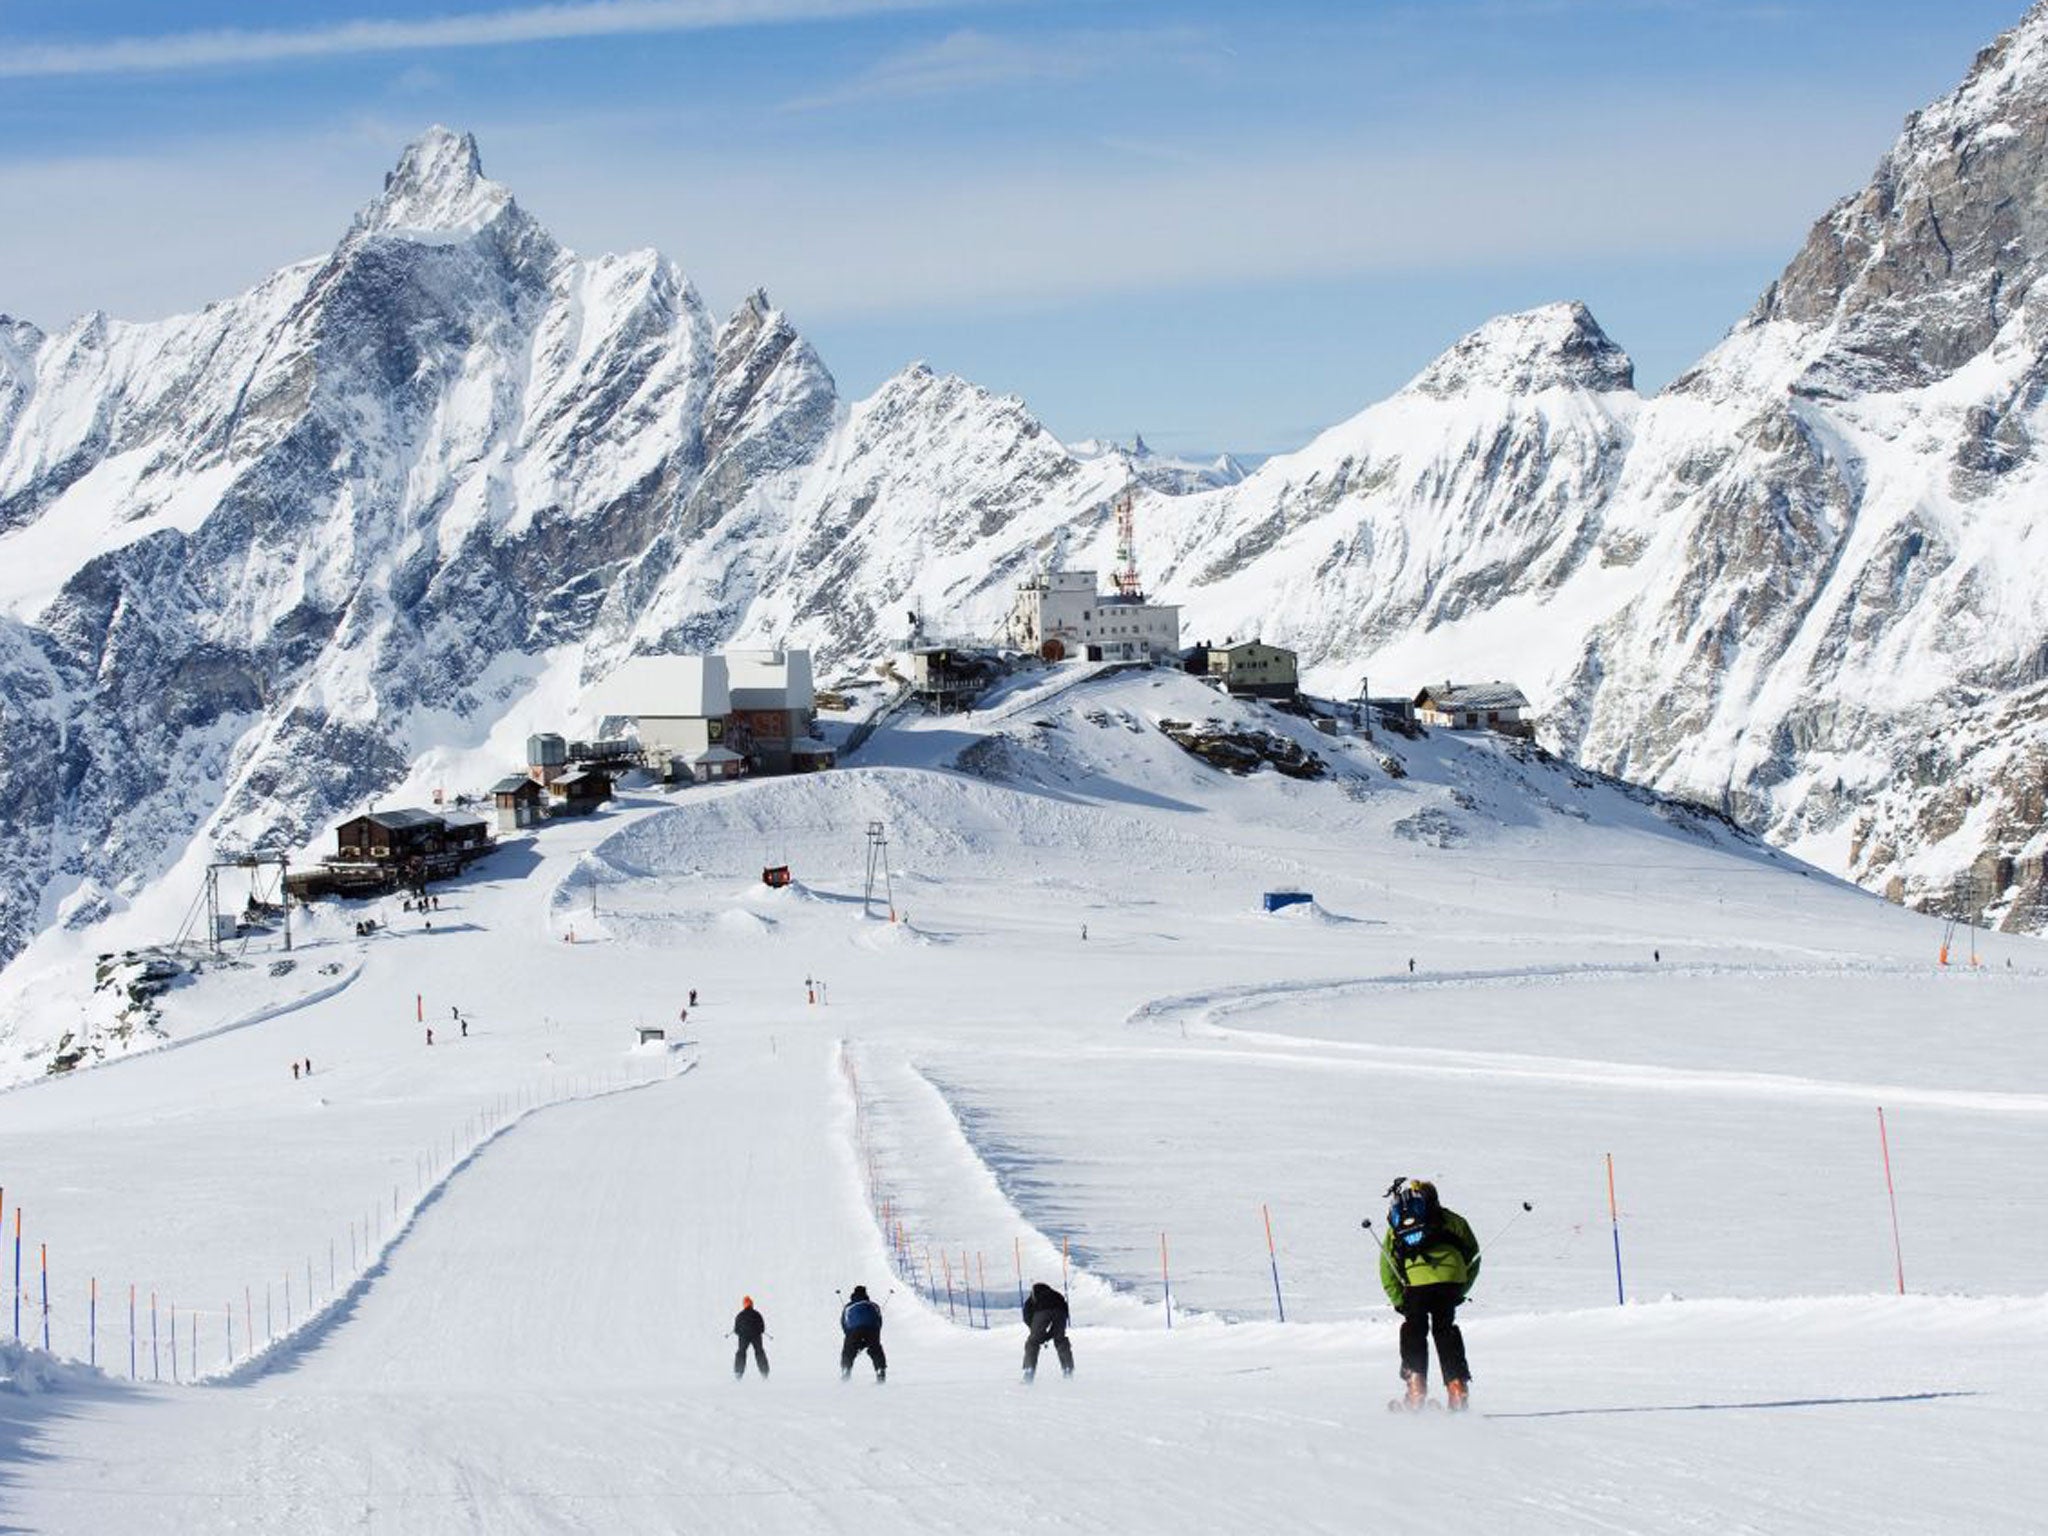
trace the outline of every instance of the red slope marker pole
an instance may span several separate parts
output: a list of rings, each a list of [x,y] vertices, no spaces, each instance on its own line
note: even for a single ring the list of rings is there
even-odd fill
[[[1888,1136],[1883,1108],[1879,1105],[1877,1112],[1882,1158],[1888,1196],[1895,1253],[1896,1290],[1902,1297],[1905,1293],[1902,1250],[1895,1189],[1889,1156]]]

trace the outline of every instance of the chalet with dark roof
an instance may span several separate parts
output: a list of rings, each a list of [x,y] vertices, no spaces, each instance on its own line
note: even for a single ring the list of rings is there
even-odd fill
[[[1519,688],[1497,680],[1482,684],[1446,684],[1425,687],[1414,698],[1415,719],[1424,726],[1452,730],[1488,730],[1505,735],[1528,738],[1534,735],[1534,721],[1529,718],[1530,702]]]

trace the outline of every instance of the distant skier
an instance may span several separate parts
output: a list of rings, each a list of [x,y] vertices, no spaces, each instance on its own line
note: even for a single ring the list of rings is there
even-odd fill
[[[304,1071],[306,1076],[310,1077],[313,1072],[313,1065],[310,1058],[306,1058],[304,1062]]]
[[[299,1061],[295,1060],[292,1064],[292,1075],[295,1081],[300,1079],[301,1075],[301,1070]]]
[[[865,1286],[855,1285],[839,1319],[843,1336],[840,1364],[841,1380],[849,1379],[854,1360],[864,1351],[873,1363],[877,1385],[886,1381],[887,1361],[880,1340],[883,1323],[883,1314],[878,1304],[871,1300]]]
[[[1480,1248],[1465,1218],[1442,1206],[1433,1183],[1403,1178],[1390,1187],[1387,1229],[1381,1244],[1380,1275],[1386,1295],[1404,1319],[1400,1332],[1401,1373],[1405,1386],[1405,1398],[1389,1406],[1415,1410],[1427,1401],[1428,1339],[1433,1332],[1450,1408],[1460,1412],[1468,1406],[1470,1371],[1455,1311],[1466,1298],[1480,1271]]]
[[[693,1008],[698,1005],[698,991],[694,988],[688,989],[687,1006]]]
[[[1022,1314],[1028,1330],[1023,1359],[1023,1378],[1026,1383],[1034,1381],[1040,1349],[1047,1340],[1051,1340],[1060,1363],[1063,1376],[1073,1375],[1073,1355],[1066,1335],[1070,1315],[1068,1303],[1064,1295],[1044,1282],[1036,1282],[1022,1305]]]
[[[425,1030],[425,1044],[430,1047],[434,1045],[434,1033],[432,1027],[428,1026]]]
[[[734,1373],[736,1380],[744,1376],[748,1354],[751,1349],[758,1372],[765,1379],[769,1374],[769,1365],[763,1346],[765,1323],[763,1316],[755,1307],[751,1296],[744,1296],[742,1302],[742,1308],[735,1317],[732,1332],[738,1343],[734,1361]]]
[[[1411,975],[1415,974],[1416,964],[1414,957],[1409,957],[1407,964],[1408,973]]]

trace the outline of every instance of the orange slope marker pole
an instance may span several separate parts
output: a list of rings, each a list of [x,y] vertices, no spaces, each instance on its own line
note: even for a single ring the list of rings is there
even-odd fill
[[[1897,1291],[1902,1297],[1905,1293],[1902,1250],[1895,1189],[1889,1156],[1887,1128],[1883,1108],[1879,1105],[1877,1112],[1882,1157],[1888,1197],[1895,1253],[1895,1270]]]

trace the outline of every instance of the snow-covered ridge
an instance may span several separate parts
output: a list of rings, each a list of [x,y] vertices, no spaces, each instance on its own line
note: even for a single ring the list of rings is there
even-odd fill
[[[1557,304],[1483,325],[1395,395],[1249,474],[1055,439],[1020,401],[915,367],[850,405],[789,317],[755,294],[721,324],[683,273],[654,252],[586,259],[566,252],[485,173],[469,136],[436,128],[411,147],[335,248],[201,313],[137,325],[89,315],[57,334],[0,325],[0,675],[8,716],[0,796],[0,957],[59,923],[90,925],[217,846],[307,842],[344,809],[464,754],[501,753],[532,726],[569,724],[577,687],[637,650],[781,641],[812,645],[828,673],[885,655],[912,609],[949,632],[993,627],[1016,581],[1046,563],[1110,567],[1117,496],[1136,493],[1139,565],[1150,589],[1182,605],[1191,637],[1258,636],[1299,649],[1310,682],[1343,695],[1447,676],[1512,677],[1537,701],[1548,743],[1595,766],[1705,801],[1873,887],[1940,904],[1972,890],[2016,928],[2048,923],[2043,881],[2047,556],[2037,505],[2048,394],[2033,282],[2048,257],[2048,219],[2033,168],[2048,151],[2047,13],[2037,8],[1955,95],[1913,121],[1865,194],[1832,213],[1752,317],[1670,391],[1640,400],[1628,360],[1581,304]]]

